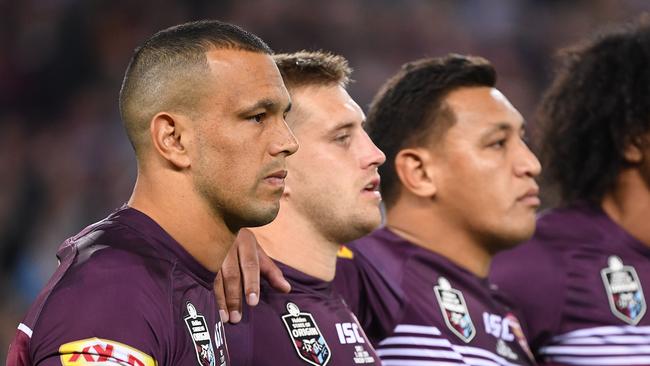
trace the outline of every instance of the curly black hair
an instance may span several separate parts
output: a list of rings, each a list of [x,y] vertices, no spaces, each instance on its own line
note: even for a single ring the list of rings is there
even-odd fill
[[[438,139],[456,121],[453,112],[445,105],[444,100],[449,93],[461,87],[483,86],[492,87],[496,82],[496,71],[488,61],[480,57],[466,56],[455,54],[450,54],[444,57],[422,59],[404,64],[398,72],[383,85],[371,103],[366,122],[367,131],[372,140],[386,154],[386,162],[379,167],[382,197],[388,209],[397,201],[400,186],[394,161],[398,153],[405,148],[423,146],[431,136]]]
[[[650,131],[650,19],[646,16],[636,22],[607,29],[585,42],[562,51],[560,65],[553,83],[544,95],[538,111],[537,126],[539,133],[538,147],[544,171],[543,180],[544,184],[557,189],[562,203],[566,205],[581,201],[600,203],[605,193],[613,188],[617,176],[627,163],[624,157],[624,149],[631,143],[639,144],[640,137]]]

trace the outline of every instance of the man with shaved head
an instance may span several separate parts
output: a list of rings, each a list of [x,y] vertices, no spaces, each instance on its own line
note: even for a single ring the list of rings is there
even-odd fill
[[[240,228],[265,225],[277,216],[286,174],[285,158],[295,152],[299,146],[283,119],[291,106],[289,96],[267,45],[257,37],[235,26],[215,21],[199,21],[172,27],[157,33],[136,50],[127,70],[120,96],[120,110],[127,133],[136,153],[138,173],[133,193],[127,204],[63,243],[57,254],[61,264],[19,326],[6,365],[160,365],[228,365],[229,361],[213,291],[213,281]]]

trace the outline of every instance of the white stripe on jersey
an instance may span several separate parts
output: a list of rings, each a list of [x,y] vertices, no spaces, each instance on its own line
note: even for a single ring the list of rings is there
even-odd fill
[[[442,347],[451,347],[451,343],[446,339],[441,338],[439,339],[425,337],[407,336],[400,336],[396,337],[390,337],[383,340],[379,343],[379,346],[398,345],[414,345],[419,346]]]
[[[465,357],[464,359],[467,365],[474,366],[499,366],[501,365],[492,361],[481,358],[469,357]]]
[[[615,346],[603,346],[601,345],[596,347],[564,346],[549,346],[540,349],[540,354],[549,355],[589,355],[593,356],[612,355],[629,355],[633,354],[635,355],[646,354],[650,355],[650,345],[637,345],[623,346],[619,345]]]
[[[394,336],[382,340],[377,348],[377,353],[382,360],[382,364],[388,366],[395,365],[444,365],[451,361],[454,366],[460,364],[453,361],[466,365],[477,366],[517,366],[504,358],[487,350],[475,347],[467,346],[452,345],[448,339],[440,337],[441,333],[436,327],[432,327],[404,324],[400,324],[394,328]],[[423,347],[438,347],[439,349],[428,349]],[[416,357],[422,360],[412,359]]]
[[[610,335],[612,336],[592,337],[587,337],[571,339],[571,338],[563,340],[562,344],[569,345],[580,345],[578,344],[586,345],[617,344],[650,344],[650,336],[636,335]]]
[[[504,358],[484,349],[475,347],[467,346],[462,346],[452,345],[453,349],[458,352],[466,358],[469,356],[479,356],[490,359],[494,362],[499,365],[518,366],[510,362]]]
[[[436,350],[417,348],[381,348],[376,351],[380,358],[390,356],[400,356],[430,358],[440,358],[456,360],[462,360],[463,358],[457,353],[451,350]]]
[[[570,332],[554,337],[555,341],[566,338],[571,338],[595,336],[618,335],[638,334],[645,335],[650,335],[650,326],[629,326],[606,326],[590,328],[581,329]]]
[[[641,366],[646,365],[650,365],[650,356],[630,356],[608,357],[581,357],[559,356],[545,359],[548,363],[550,361],[570,365],[593,366],[633,366],[637,365]]]
[[[437,327],[430,326],[426,326],[407,324],[399,324],[394,328],[394,333],[406,333],[423,334],[427,334],[439,336],[441,333]]]
[[[382,365],[385,366],[458,366],[463,364],[449,362],[433,361],[411,360],[382,360]]]
[[[20,323],[17,328],[19,330],[26,334],[31,339],[33,332],[29,327],[22,323]]]
[[[582,329],[577,330],[553,337],[551,344],[541,348],[539,352],[547,362],[557,362],[572,365],[604,366],[611,365],[650,365],[650,326],[641,326],[637,327],[625,325],[626,326],[606,326]]]

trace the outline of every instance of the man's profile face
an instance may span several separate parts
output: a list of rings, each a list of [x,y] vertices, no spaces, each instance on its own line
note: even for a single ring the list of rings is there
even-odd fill
[[[287,181],[291,203],[296,210],[314,224],[317,230],[328,239],[341,243],[356,239],[375,229],[381,223],[378,168],[385,160],[385,156],[372,142],[362,127],[365,117],[361,109],[351,98],[342,86],[334,85],[297,87],[292,92],[293,108],[287,118],[301,145],[300,151],[287,160],[290,174]]]
[[[497,89],[488,87],[464,87],[451,92],[444,100],[455,116],[455,121],[432,149],[436,164],[440,165],[437,178],[438,188],[435,199],[450,223],[465,231],[476,241],[492,252],[528,239],[533,233],[535,225],[535,210],[539,206],[538,189],[534,179],[541,171],[540,163],[523,140],[523,117]]]
[[[211,74],[206,77],[207,89],[198,105],[197,117],[193,124],[192,168],[195,187],[213,211],[223,218],[228,226],[259,226],[268,223],[274,219],[279,209],[279,200],[284,189],[284,177],[286,173],[286,157],[294,153],[298,147],[296,140],[283,119],[290,108],[290,99],[274,61],[269,55],[245,51],[220,49],[206,52]]]

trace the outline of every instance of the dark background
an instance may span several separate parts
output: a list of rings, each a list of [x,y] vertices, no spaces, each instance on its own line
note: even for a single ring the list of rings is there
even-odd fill
[[[614,21],[630,21],[641,12],[650,10],[650,2],[643,0],[536,1],[532,0],[451,0],[447,1],[381,0],[350,1],[344,0],[311,1],[287,0],[228,1],[204,0],[181,1],[0,0],[0,362],[4,362],[6,349],[16,327],[32,300],[56,267],[55,251],[61,242],[88,224],[101,219],[128,199],[135,177],[135,160],[119,121],[117,97],[123,73],[134,48],[157,30],[190,20],[212,18],[235,23],[260,36],[277,52],[289,52],[301,49],[324,49],[345,55],[355,69],[350,94],[365,108],[380,85],[404,62],[427,56],[437,56],[452,52],[480,55],[492,60],[499,73],[498,86],[528,119],[532,120],[535,105],[552,74],[552,59],[557,50]],[[117,304],[128,299],[106,299]]]

